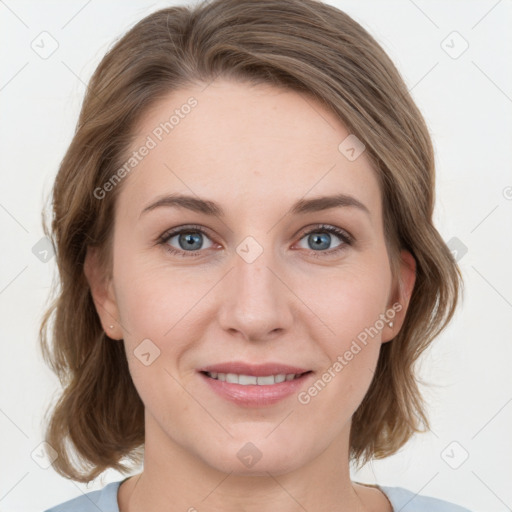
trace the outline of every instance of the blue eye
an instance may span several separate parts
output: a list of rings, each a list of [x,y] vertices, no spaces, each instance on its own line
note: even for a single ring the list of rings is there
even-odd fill
[[[302,238],[308,237],[307,238],[306,242],[315,248],[313,252],[327,253],[330,255],[344,249],[346,245],[351,246],[353,241],[351,236],[345,231],[335,227],[322,225],[306,233]],[[326,246],[329,246],[332,240],[332,234],[339,238],[342,242],[335,247],[330,249]],[[328,250],[319,251],[315,249],[328,249]]]
[[[206,232],[198,226],[186,226],[163,234],[159,241],[170,253],[185,257],[198,255],[199,249],[203,248],[202,237],[207,236]],[[173,247],[168,243],[172,238],[177,238],[180,248]]]
[[[182,257],[190,257],[200,255],[201,249],[210,248],[213,244],[207,247],[203,247],[203,237],[209,238],[208,234],[199,226],[191,225],[185,226],[165,232],[159,239],[158,243],[165,246],[166,250],[170,253]],[[352,236],[342,229],[333,226],[325,225],[320,225],[302,235],[301,240],[307,238],[307,243],[311,244],[310,252],[325,255],[331,255],[340,251],[353,244],[354,240]],[[328,247],[331,243],[333,234],[341,240],[341,243],[335,247],[330,249]],[[177,238],[178,248],[172,246],[168,243],[174,238]]]

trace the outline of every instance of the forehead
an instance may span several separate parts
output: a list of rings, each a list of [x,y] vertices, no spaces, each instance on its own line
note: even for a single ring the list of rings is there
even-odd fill
[[[380,192],[374,170],[364,152],[356,159],[349,159],[343,150],[352,136],[337,116],[310,97],[293,91],[268,85],[251,85],[229,81],[217,80],[209,85],[191,86],[171,93],[147,111],[136,127],[136,137],[128,153],[138,152],[137,161],[125,180],[118,206],[127,215],[138,214],[149,201],[162,194],[178,192],[213,199],[223,204],[229,215],[231,204],[236,214],[254,213],[256,206],[281,210],[301,198],[338,193],[353,195],[367,205],[375,222],[380,218]]]

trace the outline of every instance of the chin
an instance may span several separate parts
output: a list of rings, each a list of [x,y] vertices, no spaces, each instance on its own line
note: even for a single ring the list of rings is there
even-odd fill
[[[272,430],[266,429],[265,434],[252,441],[250,436],[244,436],[243,440],[236,438],[230,438],[229,442],[214,446],[208,457],[202,456],[204,462],[220,472],[243,476],[262,476],[286,474],[299,468],[306,463],[307,456],[303,443],[299,443],[295,446],[288,446],[279,439],[272,440],[264,437]]]

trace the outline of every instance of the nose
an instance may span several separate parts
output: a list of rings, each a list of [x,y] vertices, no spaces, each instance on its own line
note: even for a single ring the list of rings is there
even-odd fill
[[[237,248],[237,252],[233,257],[233,268],[223,280],[221,292],[222,302],[219,313],[219,323],[224,330],[250,341],[261,341],[272,338],[289,330],[293,324],[294,312],[297,300],[291,290],[291,283],[287,283],[286,273],[278,263],[271,250],[249,241],[246,245],[242,244]]]

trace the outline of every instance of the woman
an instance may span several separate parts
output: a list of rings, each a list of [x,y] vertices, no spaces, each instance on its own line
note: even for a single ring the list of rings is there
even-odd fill
[[[144,464],[143,472],[52,508],[49,512],[81,510],[144,511],[182,510],[379,511],[462,511],[467,509],[397,487],[371,486],[350,481],[349,465],[389,456],[429,425],[412,366],[452,317],[460,291],[461,276],[448,248],[431,222],[434,203],[434,156],[426,125],[393,63],[370,35],[342,11],[313,0],[218,0],[192,8],[175,7],[155,12],[138,23],[105,56],[90,81],[75,135],[56,177],[52,226],[62,289],[41,327],[43,353],[65,386],[51,417],[45,439],[59,455],[52,465],[64,477],[87,483],[108,468],[128,472],[121,459]],[[50,349],[49,320],[55,318]]]

